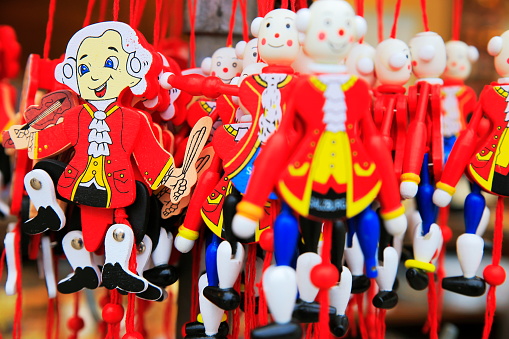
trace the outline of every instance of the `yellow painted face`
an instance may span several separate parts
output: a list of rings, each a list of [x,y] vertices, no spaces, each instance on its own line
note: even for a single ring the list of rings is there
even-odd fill
[[[78,50],[77,57],[77,78],[79,91],[82,98],[86,100],[105,100],[117,98],[121,92],[127,87],[134,87],[141,79],[133,76],[128,73],[126,68],[128,57],[128,53],[123,50],[122,43],[122,39],[119,33],[113,30],[109,30],[99,37],[90,37],[83,40]]]

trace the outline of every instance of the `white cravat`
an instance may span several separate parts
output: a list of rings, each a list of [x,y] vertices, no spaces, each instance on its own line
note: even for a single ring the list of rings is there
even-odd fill
[[[102,156],[110,156],[109,145],[113,143],[109,135],[110,129],[105,120],[108,117],[104,111],[105,108],[115,100],[101,101],[90,101],[96,107],[103,109],[104,110],[98,110],[94,112],[94,116],[89,126],[90,131],[88,137],[89,146],[88,150],[88,154],[95,158]]]
[[[325,102],[323,108],[324,115],[322,120],[326,125],[326,130],[333,132],[346,131],[345,125],[347,109],[344,92],[341,88],[342,85],[350,79],[350,75],[342,74],[336,74],[332,75],[324,75],[318,76],[319,80],[327,86],[324,92]]]

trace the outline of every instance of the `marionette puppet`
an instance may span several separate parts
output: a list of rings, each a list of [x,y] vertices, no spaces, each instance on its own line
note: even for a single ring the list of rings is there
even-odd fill
[[[508,196],[507,173],[508,164],[504,150],[504,138],[506,130],[507,96],[507,89],[509,82],[509,67],[506,62],[509,55],[509,30],[499,36],[493,37],[488,44],[488,53],[494,57],[495,69],[501,77],[497,81],[485,86],[480,96],[478,105],[466,129],[460,135],[454,146],[444,169],[444,173],[433,196],[433,202],[440,207],[447,206],[450,202],[456,186],[465,170],[468,178],[486,192],[503,197]],[[465,203],[465,213],[469,213],[465,218],[465,233],[459,236],[457,240],[457,248],[458,258],[463,272],[463,276],[445,278],[442,283],[444,288],[458,293],[477,297],[485,292],[485,279],[491,285],[497,286],[503,279],[501,274],[497,275],[487,269],[484,273],[484,279],[475,276],[483,255],[484,242],[481,236],[485,228],[485,208],[486,204],[483,196],[479,194],[470,194],[466,199],[473,199]],[[490,122],[491,129],[485,134],[486,127],[483,123],[483,114]],[[467,212],[467,203],[470,208]]]
[[[334,244],[333,259],[333,265],[326,261],[311,259],[309,270],[312,283],[326,291],[330,288],[332,311],[329,324],[331,332],[337,336],[345,335],[349,320],[344,313],[350,295],[351,277],[349,269],[342,267],[342,255],[345,238],[345,218],[356,218],[355,222],[349,223],[350,232],[357,233],[365,254],[369,277],[376,276],[376,248],[379,227],[378,218],[369,205],[379,194],[382,204],[382,214],[391,233],[396,234],[404,232],[406,226],[395,177],[381,178],[376,167],[392,168],[390,156],[386,150],[369,114],[369,93],[367,84],[355,76],[349,75],[341,64],[353,43],[364,34],[366,27],[364,19],[356,16],[350,5],[342,0],[321,0],[313,3],[310,8],[299,11],[297,15],[297,26],[302,35],[303,49],[312,62],[306,66],[315,73],[297,80],[282,123],[263,148],[255,163],[247,190],[233,220],[233,230],[239,236],[246,238],[254,233],[257,221],[261,218],[265,199],[276,186],[283,200],[298,214],[316,227],[320,236],[321,222],[325,222],[324,232],[329,229],[328,236],[324,236],[324,245],[332,240]],[[300,337],[300,327],[291,322],[297,291],[297,280],[295,271],[288,261],[278,261],[278,256],[292,259],[297,241],[290,243],[296,237],[297,221],[288,207],[283,207],[283,212],[274,225],[276,265],[266,270],[262,281],[267,301],[275,323],[253,331],[253,337],[260,338],[274,337],[278,333],[288,333],[288,338]],[[366,238],[375,238],[370,245]],[[365,140],[360,138],[361,129]],[[305,224],[301,218],[300,228]]]
[[[377,78],[375,71],[374,65],[375,55],[375,48],[365,42],[361,43],[355,43],[348,55],[345,61],[348,73],[356,76],[364,80],[368,84],[370,88],[374,88]]]
[[[85,27],[76,33],[69,41],[64,59],[55,69],[55,78],[78,94],[86,102],[65,112],[61,123],[39,130],[24,125],[9,129],[16,148],[28,147],[30,158],[35,159],[45,159],[73,146],[74,154],[67,165],[54,160],[41,160],[25,178],[25,187],[38,212],[36,216],[23,224],[23,232],[36,235],[47,230],[60,230],[65,224],[65,215],[56,202],[56,197],[80,207],[82,230],[70,232],[63,240],[64,249],[74,271],[71,275],[59,282],[58,289],[66,294],[85,288],[94,288],[102,284],[105,288],[135,293],[140,297],[155,300],[164,298],[164,291],[127,268],[134,242],[139,244],[141,239],[136,239],[127,217],[136,229],[139,215],[127,215],[125,211],[140,213],[139,207],[148,196],[148,188],[155,189],[163,184],[173,189],[172,200],[177,201],[187,194],[197,178],[194,166],[176,169],[172,156],[161,147],[154,135],[145,115],[131,108],[120,105],[122,91],[128,91],[136,96],[154,97],[158,89],[157,77],[161,67],[142,35],[126,24],[119,22],[102,22]],[[191,162],[194,162],[208,135],[207,127],[203,127],[193,138]],[[92,260],[91,252],[101,252],[104,241],[105,262],[101,274]],[[17,133],[26,129],[29,133]],[[55,192],[53,184],[58,185]]]
[[[258,49],[258,39],[254,38],[247,42],[242,40],[237,43],[235,47],[235,51],[237,58],[242,59],[243,69],[247,68],[250,65],[259,62]]]
[[[408,127],[402,171],[400,188],[401,196],[405,199],[416,197],[419,222],[413,226],[413,243],[414,259],[404,262],[407,269],[406,277],[411,287],[418,290],[422,290],[428,286],[428,273],[435,273],[435,266],[431,261],[437,259],[443,242],[441,228],[435,223],[437,211],[432,202],[433,183],[440,179],[443,162],[443,137],[441,131],[441,111],[440,94],[443,80],[439,78],[446,66],[446,58],[445,45],[442,38],[436,33],[429,31],[419,33],[412,38],[409,44],[412,57],[412,69],[417,78],[416,84],[409,88],[408,97],[410,115],[411,119]]]

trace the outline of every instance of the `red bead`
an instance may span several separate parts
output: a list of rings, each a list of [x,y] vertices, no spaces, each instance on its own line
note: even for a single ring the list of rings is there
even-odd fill
[[[259,240],[259,243],[262,249],[267,252],[273,252],[274,250],[274,239],[273,230],[271,229],[267,229],[261,233]]]
[[[102,311],[102,316],[105,322],[109,324],[113,324],[118,323],[122,320],[124,314],[124,310],[122,306],[121,305],[108,303],[104,307]]]
[[[321,288],[329,288],[335,285],[339,280],[339,273],[337,269],[334,265],[330,264],[320,264],[316,266],[311,270],[311,281],[316,287]]]
[[[450,227],[446,225],[446,226],[441,227],[442,234],[444,243],[447,243],[452,239],[453,233]]]
[[[84,327],[84,322],[82,318],[78,316],[74,316],[74,317],[69,318],[67,323],[67,327],[71,330],[76,332],[80,330]]]
[[[137,332],[130,332],[132,333],[127,333],[121,338],[124,339],[144,339],[143,335],[141,333]]]
[[[487,265],[483,272],[484,279],[488,284],[494,286],[498,286],[505,282],[506,276],[506,274],[504,268],[498,265]]]

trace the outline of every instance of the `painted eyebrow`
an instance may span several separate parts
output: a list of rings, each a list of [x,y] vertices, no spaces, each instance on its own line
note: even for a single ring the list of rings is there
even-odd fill
[[[85,54],[83,55],[78,59],[81,60],[88,56],[89,55]]]
[[[107,48],[110,50],[112,50],[118,53],[118,50],[114,47],[111,46]]]

